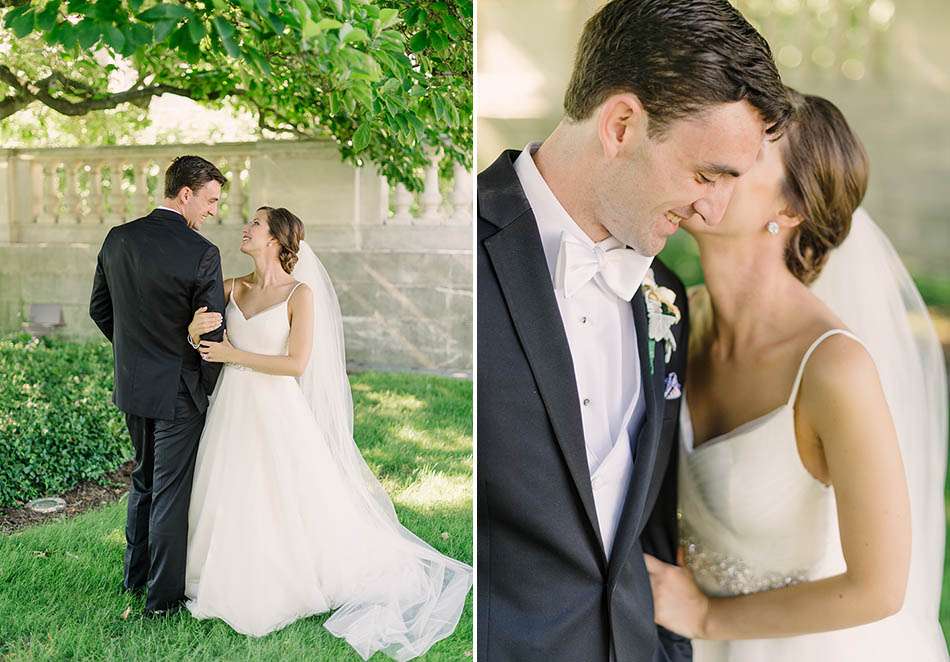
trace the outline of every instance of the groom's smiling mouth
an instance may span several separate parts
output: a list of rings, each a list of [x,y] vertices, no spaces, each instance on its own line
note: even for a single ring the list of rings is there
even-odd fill
[[[670,210],[666,212],[666,218],[672,223],[677,225],[688,220],[686,217],[681,216]]]
[[[687,217],[681,216],[669,209],[665,214],[665,218],[670,224],[670,234],[674,233],[678,229],[680,224],[688,220]]]

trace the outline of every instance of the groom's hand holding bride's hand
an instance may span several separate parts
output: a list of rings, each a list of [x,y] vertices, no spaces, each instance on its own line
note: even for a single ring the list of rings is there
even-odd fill
[[[222,342],[216,342],[204,340],[200,342],[199,351],[202,356],[203,360],[211,362],[228,363],[235,363],[238,352],[233,346],[228,339],[227,330],[225,330]]]
[[[691,639],[705,639],[705,629],[711,601],[698,587],[691,572],[685,565],[685,557],[683,549],[679,548],[677,554],[677,565],[668,564],[648,554],[644,555],[654,600],[654,619],[656,623],[671,631]]]
[[[216,329],[220,327],[222,323],[222,314],[215,312],[207,312],[209,307],[203,306],[196,311],[192,320],[188,327],[188,333],[194,345],[198,345],[201,340],[200,336]]]

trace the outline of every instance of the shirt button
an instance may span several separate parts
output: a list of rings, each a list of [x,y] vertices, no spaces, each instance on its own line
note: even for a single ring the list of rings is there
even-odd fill
[[[583,400],[583,404],[585,407],[590,406],[591,402],[592,401],[588,398],[586,398]]]
[[[591,323],[591,319],[590,317],[585,315],[585,316],[580,317],[579,321],[581,326],[589,326]]]

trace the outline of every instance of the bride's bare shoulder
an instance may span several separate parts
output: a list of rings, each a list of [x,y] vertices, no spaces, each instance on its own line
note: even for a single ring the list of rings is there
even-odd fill
[[[292,308],[301,305],[301,303],[305,301],[309,303],[312,302],[312,295],[311,288],[305,283],[301,281],[295,281],[292,285],[292,291],[288,300],[288,305]]]
[[[821,381],[840,388],[847,388],[853,380],[859,378],[863,372],[865,377],[869,371],[876,376],[873,360],[862,342],[849,332],[832,334],[822,340],[814,350],[806,367],[806,377],[821,378]],[[832,327],[838,329],[848,330],[844,327]]]
[[[252,272],[247,274],[230,278],[225,281],[225,288],[233,287],[235,285],[247,286],[251,284],[254,274]]]
[[[826,337],[816,346],[804,367],[800,388],[801,403],[807,412],[823,416],[825,411],[869,410],[883,402],[883,393],[876,365],[864,344],[848,333],[836,333]]]
[[[250,278],[253,274],[249,273],[242,276],[232,277],[224,280],[224,296],[225,302],[229,301],[234,291],[235,285],[247,285]]]
[[[808,288],[789,300],[787,313],[789,321],[798,320],[794,343],[800,356],[819,339],[825,336],[814,348],[805,368],[804,380],[817,378],[830,388],[843,383],[846,387],[849,380],[857,377],[853,372],[865,370],[870,365],[873,369],[873,362],[863,344],[855,338],[846,324],[829,306]],[[835,330],[840,330],[846,333],[829,333]]]

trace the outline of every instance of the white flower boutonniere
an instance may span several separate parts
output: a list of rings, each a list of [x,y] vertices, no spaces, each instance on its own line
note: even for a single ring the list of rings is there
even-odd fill
[[[654,279],[653,272],[651,268],[647,273],[642,285],[647,308],[648,320],[648,331],[649,339],[648,344],[651,374],[652,373],[656,342],[665,341],[665,362],[668,363],[677,345],[671,328],[681,320],[681,314],[675,303],[676,293],[669,288],[658,286]]]

